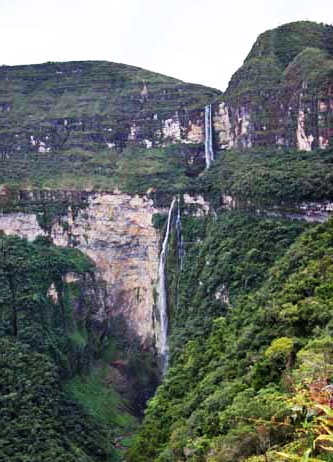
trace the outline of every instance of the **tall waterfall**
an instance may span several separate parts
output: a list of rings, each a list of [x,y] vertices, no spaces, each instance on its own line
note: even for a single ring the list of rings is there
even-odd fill
[[[180,271],[184,270],[183,269],[183,258],[185,253],[184,246],[182,231],[181,213],[180,208],[180,198],[178,195],[177,202],[177,215],[176,222],[177,242],[178,258]]]
[[[205,107],[205,156],[206,166],[207,170],[210,167],[211,163],[214,160],[213,143],[212,118],[212,108],[211,104],[206,106]]]
[[[162,369],[162,373],[164,374],[168,365],[169,355],[167,338],[168,330],[168,317],[167,296],[166,277],[165,270],[166,256],[168,248],[168,243],[171,227],[173,209],[177,198],[174,198],[169,209],[167,225],[166,231],[162,246],[159,262],[157,293],[157,307],[159,312],[160,322],[160,334],[159,345]]]

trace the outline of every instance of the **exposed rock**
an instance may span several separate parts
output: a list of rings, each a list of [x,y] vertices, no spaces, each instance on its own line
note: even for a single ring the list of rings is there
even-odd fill
[[[223,284],[216,290],[216,291],[214,295],[215,299],[215,300],[220,301],[221,304],[224,305],[228,305],[230,304],[229,291],[227,287]]]
[[[47,296],[52,300],[54,304],[57,304],[59,300],[59,295],[54,283],[52,283],[47,292]]]
[[[205,139],[205,133],[204,126],[202,123],[202,121],[198,120],[196,122],[192,122],[190,119],[188,127],[186,140],[187,142],[197,144],[204,143]]]
[[[167,142],[180,142],[181,140],[181,132],[180,123],[178,118],[178,114],[176,114],[174,118],[166,119],[163,123],[162,129],[163,137]]]
[[[153,292],[156,283],[159,247],[159,237],[152,223],[152,217],[157,210],[150,199],[146,197],[121,194],[93,194],[89,198],[87,207],[80,209],[75,215],[71,208],[52,225],[50,236],[56,245],[64,247],[76,247],[93,260],[97,269],[96,279],[100,281],[98,285],[100,292],[98,296],[104,300],[99,311],[94,313],[95,320],[101,323],[119,318],[126,321],[128,331],[139,338],[143,344],[150,345],[154,338],[153,316],[154,303]],[[32,240],[39,236],[45,236],[46,232],[40,227],[35,214],[16,213],[0,216],[0,228],[5,234],[17,235]],[[66,282],[76,282],[77,275],[67,274]],[[49,291],[50,297],[56,297],[52,286]]]
[[[238,209],[243,210],[247,209],[259,215],[265,215],[273,217],[281,217],[298,220],[303,220],[314,223],[321,223],[329,219],[333,212],[333,202],[325,200],[321,201],[303,202],[296,204],[265,205],[267,206],[255,204],[248,199],[239,200],[229,195],[221,195],[221,207],[230,210]]]
[[[210,203],[205,200],[203,196],[199,195],[190,195],[186,193],[183,197],[184,203],[186,207],[185,209],[185,213],[200,217],[204,216],[208,214],[210,209]]]
[[[229,111],[227,105],[223,102],[218,105],[213,118],[213,125],[217,138],[217,143],[221,149],[227,149],[232,147],[234,143],[233,138],[232,127],[229,115]]]
[[[150,148],[176,142],[197,142],[199,135],[196,131],[196,126],[201,127],[204,118],[199,116],[205,105],[221,95],[219,91],[198,85],[190,84],[168,77],[130,66],[115,63],[86,61],[82,62],[53,63],[25,66],[2,66],[0,70],[0,81],[7,83],[2,86],[2,97],[6,103],[0,103],[0,115],[2,130],[0,137],[0,156],[4,159],[35,153],[47,154],[53,152],[57,155],[62,152],[81,151],[96,153],[106,146],[119,152],[125,148],[128,143]]]
[[[284,25],[260,35],[242,66],[233,76],[224,97],[226,108],[224,116],[226,128],[222,129],[223,136],[219,143],[221,147],[234,145],[238,148],[246,148],[258,146],[277,146],[308,151],[318,147],[325,148],[333,144],[333,130],[331,122],[333,115],[333,52],[331,44],[333,40],[333,27],[306,21],[302,21]],[[215,108],[215,118],[221,117],[220,108]],[[230,128],[227,120],[226,113],[228,113]],[[218,123],[215,128],[219,130]]]
[[[46,232],[42,229],[38,222],[36,214],[20,213],[14,213],[10,214],[0,214],[0,231],[4,232],[5,235],[16,235],[26,239],[31,242],[35,240],[39,236],[46,236]]]
[[[296,133],[297,143],[298,150],[311,151],[314,138],[312,134],[311,133],[308,137],[305,133],[305,118],[304,111],[300,110],[298,115],[297,122],[297,131]]]

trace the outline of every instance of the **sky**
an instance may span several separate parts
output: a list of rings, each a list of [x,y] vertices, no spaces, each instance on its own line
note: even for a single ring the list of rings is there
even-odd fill
[[[264,31],[295,20],[309,20],[333,24],[333,0],[327,0],[51,0],[0,0],[0,64],[12,65],[38,63],[51,61],[88,60],[104,60],[124,63],[137,66],[184,80],[209,86],[224,90],[233,73],[241,66],[258,35]]]

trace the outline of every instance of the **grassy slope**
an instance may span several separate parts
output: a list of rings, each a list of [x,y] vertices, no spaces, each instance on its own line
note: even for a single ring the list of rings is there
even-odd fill
[[[331,166],[333,161],[333,149],[315,151],[307,153],[290,150],[284,151],[265,148],[267,149],[255,149],[243,152],[229,151],[220,153],[219,157],[210,170],[194,184],[194,188],[219,202],[221,194],[231,195],[241,204],[249,201],[258,205],[279,205],[292,206],[303,201],[319,200],[333,200],[333,175]]]
[[[5,66],[0,67],[0,171],[0,183],[22,187],[70,189],[100,189],[109,190],[119,183],[123,186],[122,178],[118,178],[125,161],[121,152],[127,145],[131,126],[135,123],[141,127],[137,135],[139,140],[158,138],[156,132],[161,130],[161,120],[170,118],[179,110],[179,118],[186,117],[189,110],[203,111],[204,105],[220,96],[220,91],[198,85],[188,84],[166,76],[130,66],[106,62],[70,62],[66,63],[49,63],[38,65],[9,67]],[[126,161],[131,156],[138,157],[137,164],[144,163],[143,151],[126,151]],[[34,143],[43,141],[51,150],[40,153]],[[157,151],[145,152],[155,164],[160,155]],[[148,89],[148,99],[140,96],[145,84]],[[113,144],[117,148],[109,149],[107,144]]]
[[[132,147],[125,149],[120,157],[105,150],[98,153],[84,152],[77,150],[56,155],[49,153],[44,155],[32,154],[24,159],[20,158],[12,159],[10,163],[5,163],[2,170],[1,182],[8,185],[10,189],[45,189],[82,191],[86,190],[101,191],[111,191],[117,187],[123,191],[136,192],[145,192],[151,187],[156,187],[162,190],[175,190],[184,188],[188,180],[185,174],[187,169],[182,153],[182,146],[171,146],[165,149],[152,149],[148,150]]]
[[[256,103],[256,99],[264,101],[266,97],[273,96],[277,93],[280,84],[286,84],[284,73],[288,74],[288,65],[292,65],[294,69],[302,71],[307,66],[316,61],[320,55],[320,65],[316,75],[305,74],[306,79],[316,79],[320,73],[323,75],[332,70],[330,64],[332,64],[333,49],[332,44],[333,30],[332,26],[320,24],[308,21],[301,21],[287,24],[266,32],[260,35],[253,46],[242,67],[232,76],[226,93],[227,97],[233,99],[244,98],[250,102]],[[311,73],[315,70],[311,66]],[[254,100],[247,99],[254,96]],[[327,69],[323,64],[329,65]],[[313,51],[308,53],[309,48]]]
[[[43,64],[11,67],[5,66],[0,67],[1,83],[1,102],[12,102],[12,109],[7,116],[14,121],[17,117],[30,115],[32,120],[37,122],[42,121],[49,117],[55,118],[107,115],[111,122],[115,119],[126,119],[126,113],[141,112],[140,95],[145,83],[148,87],[149,97],[147,111],[164,112],[173,111],[179,108],[179,103],[190,110],[203,106],[206,100],[217,96],[219,92],[215,90],[199,85],[185,83],[179,80],[143,69],[127,65],[103,61],[76,61],[60,63],[52,62]]]

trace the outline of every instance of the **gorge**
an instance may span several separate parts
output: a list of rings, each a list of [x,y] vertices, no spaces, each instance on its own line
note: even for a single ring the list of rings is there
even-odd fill
[[[332,326],[333,96],[333,27],[304,21],[284,25],[260,35],[241,67],[231,79],[226,93],[129,66],[99,61],[58,63],[0,68],[0,213],[0,342],[1,389],[0,461],[44,461],[211,462],[301,460],[330,460],[331,391],[333,356]]]

